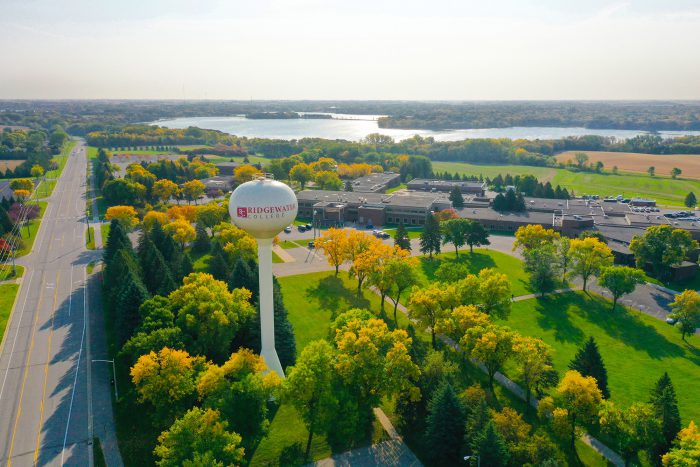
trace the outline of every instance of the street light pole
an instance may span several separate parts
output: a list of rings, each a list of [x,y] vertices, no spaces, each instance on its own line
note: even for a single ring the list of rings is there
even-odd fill
[[[116,377],[115,361],[114,360],[94,359],[93,358],[92,362],[101,362],[110,363],[112,364],[113,372],[113,380],[115,392],[115,399],[118,400],[118,393]]]

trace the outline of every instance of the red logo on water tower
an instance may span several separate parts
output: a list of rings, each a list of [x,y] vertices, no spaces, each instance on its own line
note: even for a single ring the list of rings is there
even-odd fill
[[[247,218],[248,216],[248,208],[244,207],[238,207],[237,210],[237,217]]]

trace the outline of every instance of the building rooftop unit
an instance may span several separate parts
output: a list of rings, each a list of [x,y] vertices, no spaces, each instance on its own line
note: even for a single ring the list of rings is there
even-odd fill
[[[452,190],[455,186],[460,188],[463,193],[473,193],[483,195],[486,190],[486,186],[485,182],[473,181],[449,180],[425,179],[414,179],[407,183],[407,187],[411,190],[432,191],[439,191],[448,192]]]

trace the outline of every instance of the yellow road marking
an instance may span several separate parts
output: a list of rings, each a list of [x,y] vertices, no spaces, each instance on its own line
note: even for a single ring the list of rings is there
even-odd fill
[[[43,427],[44,411],[45,399],[48,375],[49,364],[51,356],[52,343],[52,339],[54,331],[54,323],[57,301],[57,297],[60,281],[60,270],[57,274],[55,285],[54,298],[51,322],[51,328],[50,332],[46,363],[44,369],[44,378],[40,408],[40,419],[34,456],[34,464],[37,466],[40,447],[41,434]]]
[[[43,270],[40,284],[42,284],[39,301],[37,305],[35,318],[33,326],[32,335],[25,363],[25,367],[17,412],[13,428],[10,449],[8,456],[8,462],[7,466],[11,467],[14,445],[18,424],[21,416],[23,396],[26,384],[31,356],[34,345],[35,338],[35,334],[40,312],[41,304],[43,300],[44,284],[45,273]]]

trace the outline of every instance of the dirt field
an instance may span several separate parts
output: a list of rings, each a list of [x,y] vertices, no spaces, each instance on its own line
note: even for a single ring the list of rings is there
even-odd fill
[[[649,166],[655,166],[657,176],[670,176],[670,172],[672,168],[677,167],[683,171],[679,178],[700,179],[700,155],[658,155],[634,153],[612,152],[582,151],[567,151],[556,156],[556,159],[561,162],[565,162],[568,160],[574,160],[574,154],[578,152],[585,152],[589,157],[589,163],[595,164],[598,161],[602,161],[604,165],[604,170],[609,171],[616,165],[620,171],[639,173],[646,173]]]
[[[9,167],[13,170],[22,163],[25,161],[23,160],[0,160],[0,174],[4,174],[7,170]]]

